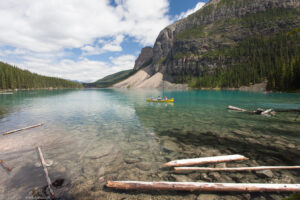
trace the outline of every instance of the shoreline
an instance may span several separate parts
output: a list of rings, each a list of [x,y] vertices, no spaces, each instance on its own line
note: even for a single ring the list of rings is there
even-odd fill
[[[20,89],[10,89],[0,90],[0,94],[3,93],[11,92],[26,91],[41,90],[58,90],[73,89],[85,89],[84,87],[82,88],[55,88],[49,87],[51,88],[36,88]]]

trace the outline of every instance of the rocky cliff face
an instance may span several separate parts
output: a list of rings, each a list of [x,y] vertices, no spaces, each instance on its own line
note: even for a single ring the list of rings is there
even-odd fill
[[[136,59],[135,63],[134,70],[138,70],[152,63],[153,52],[153,48],[151,47],[146,47],[142,49],[140,54],[138,58]]]
[[[195,13],[167,27],[161,31],[155,43],[153,50],[153,56],[152,69],[156,72],[161,72],[167,76],[172,81],[176,81],[176,77],[189,74],[197,76],[206,73],[210,73],[218,67],[223,67],[233,62],[232,58],[212,56],[207,56],[212,52],[222,48],[232,47],[245,39],[254,35],[272,35],[277,33],[289,31],[300,26],[300,0],[212,0],[201,9]]]

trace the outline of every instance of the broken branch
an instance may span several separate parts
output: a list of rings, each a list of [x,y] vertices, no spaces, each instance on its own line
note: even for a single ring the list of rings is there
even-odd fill
[[[210,183],[188,182],[153,182],[131,181],[108,181],[106,186],[110,188],[128,190],[166,190],[189,191],[206,191],[229,192],[300,192],[300,184],[265,184],[249,183],[245,184],[241,183]]]
[[[174,167],[185,166],[201,164],[214,163],[225,162],[243,160],[247,160],[249,159],[241,155],[236,154],[236,155],[217,156],[211,157],[206,157],[190,159],[176,160],[166,163],[163,165],[167,167],[171,167],[176,166]]]
[[[25,130],[37,127],[41,126],[45,123],[41,123],[36,125],[35,125],[23,128],[10,131],[2,133],[4,134],[2,135],[7,135],[13,133]]]
[[[45,175],[45,177],[47,181],[48,187],[51,197],[51,199],[55,199],[55,195],[53,189],[51,187],[51,181],[48,175],[48,171],[46,167],[46,163],[45,161],[42,153],[40,147],[37,147],[41,163],[43,167]]]

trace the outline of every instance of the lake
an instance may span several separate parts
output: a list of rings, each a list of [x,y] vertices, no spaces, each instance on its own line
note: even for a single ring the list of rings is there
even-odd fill
[[[146,102],[145,98],[153,96],[163,96],[163,92],[158,90],[81,89],[83,90],[52,90],[20,91],[13,94],[0,94],[0,133],[44,122],[44,126],[4,136],[0,135],[0,158],[13,168],[11,173],[6,172],[4,168],[0,168],[0,199],[21,199],[44,196],[43,187],[47,185],[37,152],[36,147],[40,145],[48,166],[49,175],[52,181],[64,182],[54,188],[57,197],[65,199],[204,199],[208,196],[218,195],[223,198],[251,199],[256,197],[270,199],[282,198],[290,194],[277,193],[233,194],[223,194],[176,192],[162,192],[114,191],[104,187],[107,180],[170,181],[175,181],[267,183],[299,183],[300,173],[294,170],[274,171],[270,174],[246,172],[177,173],[162,167],[163,163],[176,159],[235,154],[241,154],[249,157],[248,161],[226,163],[228,167],[270,165],[300,165],[300,116],[295,113],[278,113],[272,117],[229,111],[225,108],[230,105],[250,110],[274,108],[275,109],[296,109],[300,107],[300,94],[278,93],[258,93],[231,91],[194,90],[188,91],[165,91],[164,95],[175,98],[174,104]]]

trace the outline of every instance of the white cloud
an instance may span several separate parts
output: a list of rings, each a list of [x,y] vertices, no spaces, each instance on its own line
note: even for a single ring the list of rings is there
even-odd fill
[[[167,14],[169,4],[167,0],[153,0],[149,1],[133,0],[117,0],[117,7],[110,5],[108,0],[88,0],[84,1],[78,0],[53,0],[49,1],[33,0],[6,0],[0,2],[0,44],[12,46],[38,52],[48,52],[60,50],[66,48],[80,48],[86,45],[91,44],[97,39],[105,37],[118,37],[121,35],[127,35],[133,37],[143,45],[153,44],[159,31],[171,22]],[[107,50],[116,50],[116,46],[111,45],[106,47]]]
[[[101,54],[107,52],[118,52],[122,51],[121,43],[123,42],[124,38],[124,36],[122,35],[117,35],[114,40],[111,41],[107,40],[109,41],[102,40],[98,40],[98,43],[102,43],[103,44],[102,47],[97,46],[97,43],[95,46],[89,45],[87,45],[81,48],[82,52],[83,50],[83,55],[96,55]]]
[[[29,57],[24,58],[27,60],[20,62],[11,62],[11,64],[16,65],[23,69],[27,69],[33,72],[44,75],[57,77],[64,78],[72,80],[77,80],[85,82],[92,82],[111,74],[124,70],[131,69],[133,68],[136,56],[132,55],[124,55],[117,57],[110,57],[111,62],[94,61],[86,58],[82,58],[77,61],[72,60],[68,59],[63,59],[58,62],[55,62],[50,58]]]
[[[176,20],[179,20],[184,18],[195,12],[200,9],[205,5],[205,2],[200,2],[198,3],[197,3],[195,7],[186,11],[187,12],[183,12],[176,16],[175,17]]]
[[[109,0],[53,0],[49,1],[33,0],[2,0],[0,4],[0,59],[2,60],[39,74],[89,82],[94,81],[105,76],[119,71],[133,68],[136,55],[122,55],[122,42],[128,38],[132,38],[142,46],[149,45],[153,45],[157,36],[161,30],[174,21],[168,16],[169,4],[169,0],[115,0],[116,7],[111,5]],[[109,52],[120,52],[119,56],[109,57],[109,61],[101,61],[89,60],[86,56],[103,54]],[[199,8],[200,3],[193,9],[180,14],[181,18],[185,16]],[[73,59],[74,55],[73,49],[81,50],[79,58]]]

